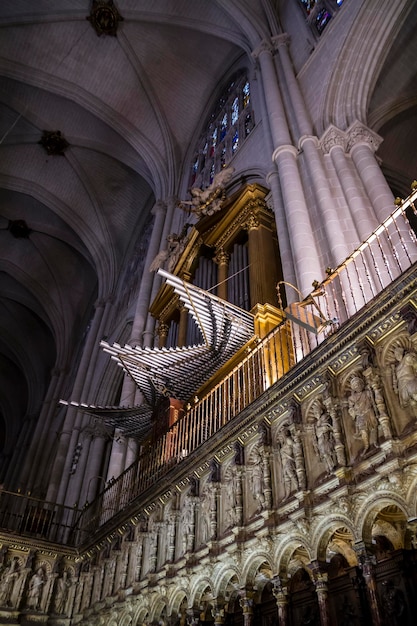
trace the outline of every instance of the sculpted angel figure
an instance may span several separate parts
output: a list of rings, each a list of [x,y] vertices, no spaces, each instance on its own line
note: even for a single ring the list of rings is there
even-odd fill
[[[192,197],[191,201],[182,201],[179,206],[183,209],[193,213],[200,217],[213,214],[220,210],[224,197],[223,191],[225,186],[231,178],[234,171],[233,167],[224,168],[215,175],[211,184],[205,189],[201,189],[196,187],[191,189],[190,192]]]

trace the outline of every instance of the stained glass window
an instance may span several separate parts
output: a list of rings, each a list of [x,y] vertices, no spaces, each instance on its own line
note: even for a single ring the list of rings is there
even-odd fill
[[[250,86],[248,81],[247,80],[243,87],[242,92],[243,90],[243,107],[245,107],[249,104],[250,100]]]
[[[221,121],[220,140],[221,141],[223,140],[227,132],[228,123],[228,115],[226,111]]]
[[[228,165],[244,139],[248,136],[254,127],[254,119],[251,101],[250,84],[245,73],[235,74],[219,98],[207,122],[206,128],[199,141],[192,163],[192,170],[190,176],[190,186],[205,187],[212,181],[216,173]]]
[[[232,152],[235,153],[238,147],[239,139],[239,135],[237,130],[236,130],[233,136],[232,145]]]
[[[231,118],[231,123],[235,125],[238,120],[239,116],[239,100],[237,96],[233,101],[232,105]]]
[[[307,20],[310,25],[317,35],[321,35],[327,25],[342,4],[344,0],[298,0],[303,7],[307,15]]]

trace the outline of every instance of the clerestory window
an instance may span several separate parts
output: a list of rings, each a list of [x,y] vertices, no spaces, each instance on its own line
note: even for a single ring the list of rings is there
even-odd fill
[[[254,128],[254,117],[252,108],[250,84],[245,73],[240,73],[234,76],[218,100],[209,118],[207,125],[198,142],[193,160],[189,187],[207,187],[213,180],[215,174],[228,165],[244,140]]]
[[[307,16],[307,20],[313,30],[317,35],[321,35],[327,25],[342,4],[344,0],[299,0],[305,11]]]

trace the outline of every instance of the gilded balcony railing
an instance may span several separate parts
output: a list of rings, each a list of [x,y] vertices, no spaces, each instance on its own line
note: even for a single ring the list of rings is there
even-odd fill
[[[169,430],[140,455],[139,459],[104,490],[93,504],[85,508],[83,527],[88,533],[107,522],[153,485],[170,470],[203,444],[278,381],[295,363],[300,361],[330,335],[334,333],[413,264],[417,259],[417,240],[406,213],[411,210],[416,216],[417,184],[411,195],[399,204],[388,218],[336,268],[327,270],[325,280],[314,284],[312,293],[305,298],[291,304],[285,309],[286,319],[253,347],[235,367],[206,393],[189,404],[183,417],[171,426]]]
[[[162,436],[142,451],[137,460],[116,479],[110,482],[94,501],[86,505],[81,512],[43,503],[36,504],[34,514],[30,512],[31,500],[24,501],[8,493],[8,501],[0,497],[0,527],[18,531],[30,532],[41,528],[40,534],[51,540],[63,538],[69,543],[83,543],[99,529],[119,514],[231,421],[273,385],[298,362],[361,310],[417,260],[416,236],[407,218],[407,210],[417,214],[414,203],[417,199],[417,187],[370,236],[337,268],[328,268],[326,279],[315,284],[312,292],[308,296],[290,304],[285,310],[286,318],[265,337],[252,344],[238,364],[220,380],[199,397],[195,397],[186,408],[185,414]],[[37,519],[40,525],[34,529],[26,520]],[[14,512],[7,518],[7,506]]]

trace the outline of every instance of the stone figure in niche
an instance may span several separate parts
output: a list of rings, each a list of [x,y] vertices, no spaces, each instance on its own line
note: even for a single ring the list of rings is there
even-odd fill
[[[294,442],[292,438],[291,433],[288,429],[284,428],[278,434],[279,449],[282,473],[285,489],[285,499],[289,497],[291,493],[299,488],[299,484],[296,469],[296,465],[294,453]]]
[[[382,596],[382,605],[388,623],[392,626],[398,626],[407,624],[407,608],[403,592],[395,586],[392,580],[384,580],[382,584],[384,589]]]
[[[180,234],[172,233],[166,238],[167,246],[164,250],[160,251],[152,262],[149,268],[149,271],[153,272],[164,266],[165,263],[167,271],[172,272],[185,248],[187,240],[187,230],[192,225],[186,222]]]
[[[65,611],[65,607],[68,595],[69,589],[72,583],[67,570],[64,570],[61,576],[57,579],[56,586],[54,605],[55,611],[58,614],[63,614]]]
[[[397,345],[394,350],[395,363],[393,367],[393,375],[394,391],[398,394],[400,405],[403,408],[411,407],[415,416],[417,416],[417,353],[413,350],[406,350],[401,345]]]
[[[332,419],[326,408],[320,399],[313,403],[312,412],[315,419],[314,430],[313,445],[316,453],[326,466],[327,472],[328,473],[332,472],[336,465],[335,440]]]
[[[252,450],[249,458],[250,478],[250,485],[252,493],[258,504],[258,513],[265,507],[265,490],[263,470],[263,458],[258,446],[255,445]]]
[[[201,541],[204,542],[209,541],[211,533],[210,526],[210,516],[212,505],[212,488],[210,483],[207,483],[204,488],[201,501]]]
[[[46,581],[46,577],[43,568],[39,567],[30,579],[27,597],[27,607],[35,610],[39,610],[43,587]]]
[[[225,515],[226,527],[229,528],[239,524],[239,517],[242,507],[242,495],[241,478],[237,468],[235,465],[230,465],[227,469],[225,475],[225,488],[226,492],[225,505]]]
[[[355,423],[355,433],[354,437],[361,440],[363,444],[363,454],[369,450],[371,446],[377,447],[377,437],[378,423],[376,415],[376,409],[374,397],[371,389],[368,388],[363,378],[359,374],[354,374],[350,380],[351,392],[348,401],[348,411]]]
[[[192,550],[193,546],[194,526],[194,520],[193,515],[194,511],[192,502],[190,497],[186,497],[184,503],[181,516],[182,535],[183,549],[183,553]]]
[[[19,569],[19,563],[17,558],[14,558],[9,565],[4,571],[1,576],[0,581],[0,606],[9,606],[14,586],[16,581],[20,574]]]
[[[168,518],[167,523],[167,527],[166,558],[169,562],[173,560],[175,551],[175,541],[176,519],[175,514],[171,513]]]

